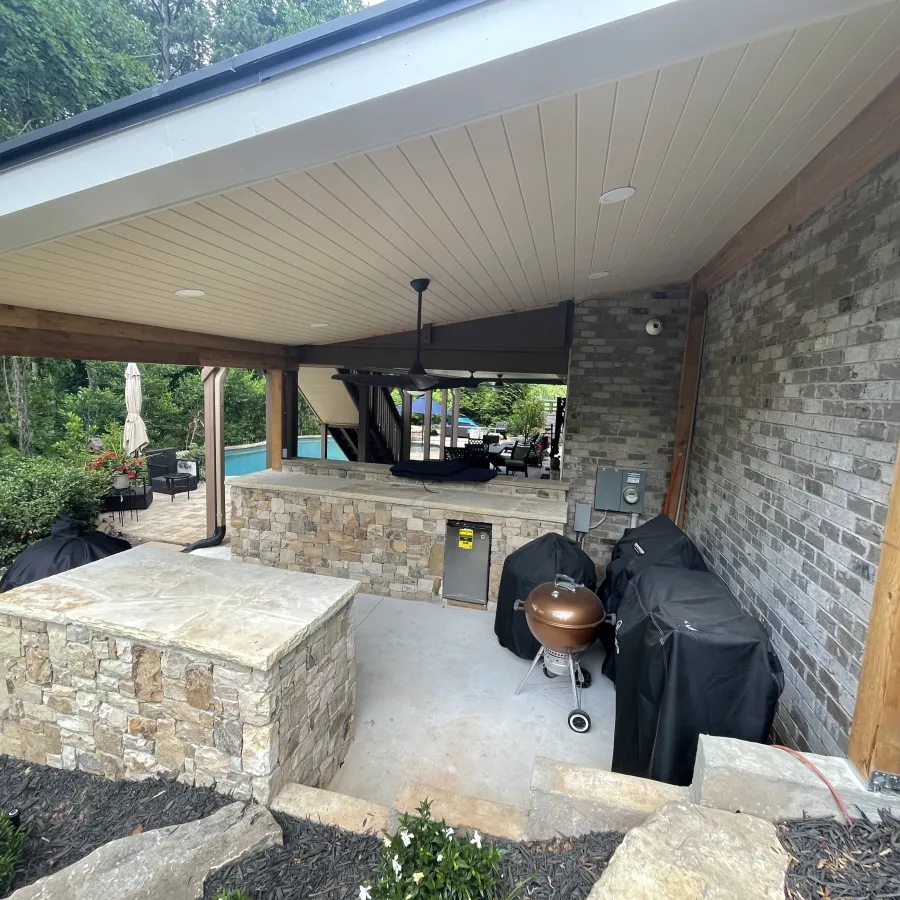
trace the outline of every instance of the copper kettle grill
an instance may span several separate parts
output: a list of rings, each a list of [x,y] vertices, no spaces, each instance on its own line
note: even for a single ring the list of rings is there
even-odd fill
[[[539,585],[532,590],[525,601],[517,600],[514,609],[525,612],[527,625],[541,646],[528,672],[516,691],[516,696],[521,692],[538,663],[543,660],[544,673],[549,677],[568,674],[571,680],[575,707],[568,715],[569,728],[579,733],[588,732],[591,723],[588,714],[581,708],[583,687],[588,685],[576,655],[592,645],[605,618],[602,602],[595,593],[567,576],[558,574],[553,582]]]

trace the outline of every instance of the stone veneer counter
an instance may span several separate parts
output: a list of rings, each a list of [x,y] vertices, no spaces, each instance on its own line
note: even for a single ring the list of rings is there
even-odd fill
[[[232,796],[268,802],[284,780],[316,786],[327,784],[339,768],[351,739],[355,702],[355,661],[350,616],[358,581],[270,570],[148,547],[140,547],[0,595],[0,657],[6,673],[8,706],[3,715],[0,751],[41,763],[122,778],[164,773],[191,784],[213,785]]]
[[[267,470],[230,480],[232,503],[232,553],[235,558],[297,570],[358,579],[367,590],[387,595],[427,600],[439,599],[441,591],[444,543],[447,520],[464,519],[489,524],[492,528],[489,598],[494,605],[502,564],[509,553],[544,533],[563,531],[568,509],[564,500],[466,490],[463,484],[429,487],[396,479],[391,483]]]

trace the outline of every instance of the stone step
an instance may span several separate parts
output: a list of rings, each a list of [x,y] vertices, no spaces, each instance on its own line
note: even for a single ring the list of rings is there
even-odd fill
[[[299,818],[303,818],[339,827],[350,832],[375,834],[385,831],[389,828],[391,812],[387,807],[368,801],[321,789],[309,787],[293,782],[286,783],[271,804],[271,809]]]
[[[668,802],[687,799],[688,792],[685,788],[536,756],[532,770],[531,799],[526,832],[529,839],[544,840],[560,836],[576,836],[593,831],[626,831],[642,823],[659,807]]]
[[[805,763],[791,754],[775,747],[727,738],[701,735],[690,793],[691,801],[706,807],[743,812],[773,821],[835,815],[842,818],[839,808],[827,786]],[[871,792],[851,762],[847,758],[804,754],[830,781],[853,817],[867,816],[878,821],[878,810],[883,808],[900,815],[900,795]]]
[[[397,813],[415,813],[423,799],[431,800],[431,816],[438,820],[443,819],[453,828],[467,828],[497,837],[517,841],[525,839],[527,811],[518,807],[464,795],[422,783],[411,782],[406,784],[397,797],[394,804]]]
[[[757,817],[704,808],[684,801],[675,801],[663,806],[625,836],[587,900],[765,900],[785,900],[784,882],[789,857],[780,844],[773,824]]]

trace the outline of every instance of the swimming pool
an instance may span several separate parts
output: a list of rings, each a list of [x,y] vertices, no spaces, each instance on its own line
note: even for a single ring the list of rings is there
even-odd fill
[[[242,448],[225,449],[225,476],[250,474],[266,469],[266,450],[265,443]],[[315,437],[299,437],[297,453],[298,457],[319,458],[321,451],[321,438]],[[327,455],[329,459],[345,461],[346,457],[332,437],[328,436]]]

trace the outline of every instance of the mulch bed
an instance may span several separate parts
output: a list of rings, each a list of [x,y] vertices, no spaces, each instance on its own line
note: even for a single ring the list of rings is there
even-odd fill
[[[169,781],[156,780],[115,782],[81,772],[63,771],[0,755],[0,809],[20,809],[22,824],[32,828],[24,853],[25,868],[13,881],[14,890],[73,863],[109,841],[145,830],[184,823],[208,816],[232,801],[210,789],[189,787]]]
[[[241,888],[254,900],[357,900],[360,884],[373,878],[382,844],[378,837],[359,835],[333,827],[274,813],[284,832],[284,848],[271,848],[211,876],[205,885],[204,900],[212,900],[220,890]],[[568,840],[527,844],[497,841],[505,851],[500,896],[505,898],[514,892],[517,900],[585,900],[623,836],[616,833],[598,833]]]
[[[789,900],[884,900],[900,897],[900,820],[882,812],[880,822],[857,820],[849,827],[833,819],[812,819],[783,823],[778,829],[781,842],[792,858],[787,874],[786,893]]]

